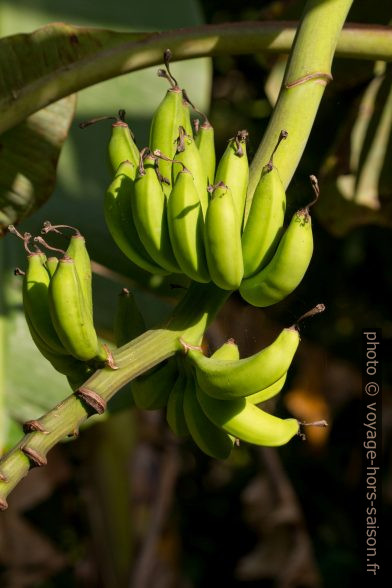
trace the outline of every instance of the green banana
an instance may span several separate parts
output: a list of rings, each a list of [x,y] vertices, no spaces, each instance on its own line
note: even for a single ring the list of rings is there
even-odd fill
[[[136,174],[136,166],[129,161],[125,161],[119,165],[115,176],[106,193],[104,201],[104,210],[105,220],[112,237],[119,248],[124,254],[129,259],[139,267],[151,273],[161,275],[167,275],[169,272],[156,264],[146,251],[140,240],[136,228],[132,213],[131,202],[134,197],[134,181]]]
[[[49,302],[50,276],[43,262],[42,254],[38,253],[30,253],[27,258],[27,267],[23,282],[23,304],[26,317],[28,317],[35,331],[43,341],[51,353],[67,356],[67,352],[62,343],[52,323],[49,307]]]
[[[300,283],[309,265],[313,251],[313,240],[311,224],[311,218],[307,207],[296,212],[284,234],[272,259],[266,267],[252,277],[243,280],[239,289],[242,297],[246,302],[258,307],[266,307],[278,303],[291,293]]]
[[[132,200],[132,213],[139,237],[148,253],[156,263],[169,272],[180,273],[180,269],[174,255],[170,240],[167,216],[167,200],[163,191],[156,166],[157,158],[147,150],[143,150],[139,170],[134,186],[134,196]]]
[[[49,306],[51,319],[61,342],[69,354],[82,361],[88,361],[92,360],[103,361],[108,360],[108,354],[98,340],[91,315],[86,305],[75,264],[72,258],[66,256],[59,260],[57,268],[49,284]]]
[[[119,166],[122,162],[128,160],[136,166],[138,165],[139,157],[139,151],[134,141],[133,135],[128,125],[124,120],[125,112],[124,110],[119,110],[119,119],[112,124],[112,131],[108,146],[108,151],[111,168],[113,173],[116,173]]]
[[[236,136],[230,139],[226,149],[220,160],[216,172],[214,184],[222,183],[226,185],[230,188],[240,227],[241,229],[243,218],[246,195],[249,179],[249,167],[246,149],[246,141],[248,134],[247,130],[238,131]]]
[[[223,460],[228,458],[232,450],[234,443],[234,439],[221,429],[216,426],[206,416],[199,403],[196,393],[196,383],[194,377],[190,376],[188,379],[188,384],[185,388],[183,406],[186,424],[190,434],[197,446],[206,454],[213,458]]]
[[[182,271],[194,281],[206,283],[211,280],[208,270],[204,242],[204,225],[203,214],[199,197],[191,174],[185,167],[177,176],[167,204],[167,213],[170,239],[177,262]]]
[[[248,277],[259,271],[267,265],[275,252],[283,232],[283,228],[286,205],[286,197],[284,188],[277,169],[273,165],[273,156],[282,139],[287,137],[287,132],[282,131],[278,142],[268,164],[264,167],[253,197],[249,215],[242,236],[242,251],[244,263],[244,276]]]
[[[172,395],[172,390],[178,376],[178,368],[176,359],[173,357],[165,361],[146,373],[140,376],[131,382],[132,393],[136,406],[141,409],[150,410],[155,410],[165,407],[168,403],[169,395]]]
[[[57,268],[58,262],[58,258],[53,256],[48,258],[47,257],[45,264],[49,274],[50,278],[52,278],[54,273]]]
[[[172,167],[172,178],[173,186],[176,181],[177,177],[183,170],[185,166],[192,174],[194,182],[201,204],[204,217],[208,206],[208,193],[207,189],[208,185],[207,174],[199,151],[192,136],[187,134],[184,126],[179,126],[178,130],[177,145],[177,149]]]
[[[295,418],[282,419],[268,413],[252,404],[245,398],[230,399],[225,401],[218,400],[209,396],[200,388],[197,389],[197,397],[202,408],[206,415],[216,426],[221,428],[229,434],[234,436],[239,439],[253,444],[265,446],[280,446],[287,443],[291,438],[299,432],[299,423]]]
[[[298,346],[300,338],[297,328],[293,327],[283,329],[273,343],[250,357],[236,361],[210,358],[204,356],[201,350],[193,349],[183,341],[184,348],[187,349],[187,357],[195,367],[198,383],[205,392],[218,399],[226,399],[234,397],[244,397],[266,388],[281,378],[288,370]]]
[[[185,106],[183,103],[183,94],[175,79],[171,74],[169,68],[169,62],[171,58],[171,54],[170,50],[166,50],[164,54],[164,62],[167,71],[160,69],[158,75],[168,80],[171,85],[165,96],[155,111],[150,128],[150,135],[149,146],[151,151],[158,149],[169,158],[173,160],[176,150],[176,139],[178,135],[178,127],[186,122]],[[164,183],[163,188],[165,194],[170,195],[171,167],[171,162],[163,159],[158,162],[160,175],[169,181],[169,184]]]
[[[246,397],[248,401],[252,404],[258,404],[262,402],[266,401],[278,394],[282,389],[284,385],[287,378],[287,372],[280,377],[277,381],[263,389],[253,394]]]
[[[166,415],[167,423],[174,434],[180,437],[185,437],[190,433],[185,419],[184,410],[184,396],[185,388],[190,385],[189,379],[183,370],[180,370],[175,383],[170,392],[167,404]]]
[[[125,120],[125,110],[119,110],[118,117],[112,116],[102,116],[80,123],[79,126],[82,129],[101,121],[111,119],[115,119],[115,121],[112,125],[111,135],[108,146],[108,155],[110,167],[114,175],[122,161],[130,160],[136,167],[139,160],[139,151],[135,143],[133,134]]]
[[[196,147],[197,145],[207,176],[207,181],[208,185],[213,185],[214,183],[216,163],[216,156],[214,140],[214,129],[204,114],[205,119],[201,125],[197,125],[197,133],[195,139]]]
[[[280,392],[283,387],[287,377],[287,372],[274,383],[267,387],[246,397],[251,404],[258,404],[271,398]],[[238,347],[233,339],[229,339],[211,355],[212,359],[228,360],[233,361],[240,359],[239,351]]]
[[[207,211],[205,221],[205,242],[207,261],[209,272],[212,279],[217,286],[225,290],[235,290],[240,286],[243,275],[243,261],[242,256],[240,226],[231,191],[226,185],[220,183],[214,187],[212,195]]]

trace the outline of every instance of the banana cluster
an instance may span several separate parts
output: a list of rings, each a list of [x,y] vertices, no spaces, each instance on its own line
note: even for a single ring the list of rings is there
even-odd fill
[[[273,343],[248,358],[240,359],[238,345],[231,339],[225,343],[210,357],[206,357],[201,350],[181,341],[184,351],[156,366],[130,383],[130,391],[134,405],[143,410],[165,409],[167,423],[174,434],[180,437],[190,437],[203,452],[216,459],[228,458],[237,439],[262,446],[279,446],[286,443],[299,432],[300,424],[295,418],[282,419],[266,412],[256,405],[269,399],[278,394],[284,386],[289,368],[298,347],[300,339],[298,328],[294,326],[282,330]],[[131,293],[124,289],[120,296],[115,324],[116,339],[119,345],[142,333],[145,329],[143,320]],[[311,311],[312,315],[322,310],[321,306]]]
[[[262,308],[279,302],[295,289],[301,281],[309,264],[314,249],[309,206],[297,211],[284,230],[286,196],[278,171],[273,164],[273,154],[288,132],[282,131],[270,160],[264,167],[246,218],[244,214],[249,177],[249,167],[246,144],[248,131],[240,131],[230,140],[217,166],[213,128],[205,116],[202,125],[197,118],[192,130],[190,111],[193,107],[185,91],[180,88],[170,72],[168,62],[170,55],[165,52],[165,69],[157,73],[168,80],[171,86],[154,114],[151,124],[149,146],[139,152],[130,129],[124,121],[124,111],[119,111],[119,118],[113,123],[109,149],[109,157],[114,177],[106,193],[104,205],[106,223],[115,242],[127,257],[144,270],[157,274],[182,273],[197,282],[206,283],[212,281],[221,289],[231,291],[239,289],[241,296],[251,304]],[[318,182],[314,179],[315,190]]]
[[[40,352],[53,366],[58,371],[67,377],[72,389],[76,389],[100,366],[104,364],[111,365],[111,353],[98,339],[93,320],[91,263],[86,247],[84,238],[77,229],[71,237],[66,252],[49,246],[41,237],[35,237],[34,241],[43,245],[49,249],[61,252],[63,257],[47,257],[36,244],[34,252],[29,249],[30,234],[21,235],[13,226],[8,228],[23,239],[27,255],[27,264],[26,271],[17,270],[23,277],[23,304],[26,320],[33,340]],[[52,225],[46,221],[42,233],[53,231],[59,233],[60,227],[73,228],[62,225]]]

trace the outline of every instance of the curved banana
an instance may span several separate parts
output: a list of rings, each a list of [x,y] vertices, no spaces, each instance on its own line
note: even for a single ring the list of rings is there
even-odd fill
[[[205,221],[205,244],[208,268],[211,278],[217,286],[225,290],[235,290],[240,286],[243,275],[243,266],[240,227],[230,188],[222,184],[217,184],[214,190],[207,211]]]
[[[170,239],[177,262],[183,273],[195,281],[205,283],[211,281],[208,270],[204,242],[204,225],[203,214],[199,197],[191,174],[185,167],[177,176],[167,204],[167,211]]]
[[[54,326],[61,342],[69,354],[82,361],[88,361],[92,360],[107,361],[107,353],[98,341],[91,314],[86,306],[74,260],[68,256],[59,260],[57,268],[50,282],[49,289],[49,304],[50,314]]]
[[[180,269],[174,255],[170,240],[167,216],[167,200],[158,177],[156,166],[157,158],[147,151],[143,153],[144,161],[141,157],[139,172],[134,183],[134,195],[132,199],[132,211],[135,224],[140,239],[148,253],[157,264],[169,272],[180,273]]]
[[[287,377],[287,372],[275,382],[269,386],[246,397],[249,402],[253,404],[258,404],[267,400],[278,394],[283,387]],[[211,355],[211,359],[217,359],[235,361],[240,359],[239,351],[238,347],[233,339],[229,339]]]
[[[190,433],[185,419],[184,410],[184,396],[185,388],[190,385],[189,380],[183,370],[180,370],[178,374],[177,379],[170,393],[167,404],[166,419],[169,426],[173,433],[180,437],[185,437]]]
[[[171,395],[173,387],[178,376],[178,368],[176,359],[173,357],[153,368],[146,373],[138,377],[130,383],[135,404],[138,408],[146,410],[155,410],[165,407],[168,403],[169,395]]]
[[[43,257],[38,253],[32,253],[27,256],[27,267],[23,282],[23,304],[26,317],[36,332],[51,352],[60,355],[67,355],[67,351],[61,341],[52,323],[49,307],[49,294],[50,276],[43,262]]]
[[[243,280],[240,287],[240,294],[245,301],[257,307],[266,307],[278,303],[291,293],[300,283],[309,265],[313,251],[313,240],[311,224],[311,218],[307,207],[296,212],[284,234],[272,259],[266,267],[252,277]]]
[[[193,177],[194,182],[201,204],[204,217],[208,206],[208,197],[207,186],[208,188],[207,173],[199,151],[192,136],[187,134],[183,126],[179,126],[178,130],[177,145],[177,149],[172,167],[172,176],[173,186],[176,181],[177,177],[183,170],[184,166],[189,170]]]
[[[184,407],[185,420],[190,434],[197,446],[206,454],[213,458],[223,460],[228,458],[232,450],[235,440],[209,420],[200,406],[196,393],[196,381],[191,375],[188,379],[188,384],[185,388],[183,405]]]
[[[199,388],[197,391],[197,397],[202,408],[208,418],[218,427],[220,427],[228,433],[239,439],[253,444],[265,446],[280,446],[285,444],[299,432],[299,423],[295,418],[282,419],[268,413],[257,407],[244,398],[230,399],[225,401],[217,400],[211,397]]]
[[[213,185],[214,183],[216,163],[216,156],[214,140],[214,129],[206,117],[205,119],[198,129],[195,139],[196,146],[198,147],[202,162],[206,171],[208,185]]]
[[[283,232],[283,228],[286,205],[286,194],[277,169],[273,165],[272,161],[273,155],[278,147],[281,140],[286,137],[287,133],[282,131],[277,145],[268,164],[264,167],[253,197],[249,214],[242,235],[242,249],[244,264],[244,277],[250,276],[264,268],[273,257]]]
[[[202,352],[188,347],[187,356],[195,367],[198,383],[205,392],[218,399],[226,399],[234,397],[244,397],[266,388],[281,378],[288,370],[298,346],[300,338],[298,330],[294,327],[284,328],[273,343],[250,357],[236,361],[210,358],[204,356]],[[182,342],[186,349],[186,343]]]
[[[287,377],[287,372],[280,377],[277,381],[263,389],[257,392],[246,397],[248,401],[252,404],[258,404],[262,402],[266,401],[278,394],[282,389],[286,381]]]
[[[131,261],[144,270],[154,274],[167,275],[169,272],[158,265],[153,260],[148,254],[142,244],[138,235],[132,213],[131,202],[134,196],[134,181],[136,174],[136,166],[129,161],[124,161],[119,166],[115,176],[106,193],[104,201],[104,213],[106,224],[113,239],[119,248]]]
[[[245,129],[237,132],[236,136],[229,140],[227,147],[221,158],[216,171],[215,180],[215,185],[221,182],[230,188],[234,203],[240,228],[242,225],[246,195],[249,179],[249,167],[246,148],[246,141],[249,134]]]
[[[122,162],[127,160],[132,162],[136,166],[138,165],[139,157],[139,151],[134,141],[133,135],[128,125],[124,120],[125,114],[125,110],[119,110],[119,119],[112,124],[112,131],[108,146],[109,159],[112,171],[116,173],[119,166]]]

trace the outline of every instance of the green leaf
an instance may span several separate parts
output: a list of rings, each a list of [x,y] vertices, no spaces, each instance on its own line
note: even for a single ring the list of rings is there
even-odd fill
[[[353,115],[341,131],[337,141],[325,162],[321,174],[322,195],[315,210],[315,214],[331,233],[342,236],[355,227],[367,224],[375,224],[392,228],[392,174],[390,162],[392,155],[392,66],[385,67],[378,65],[378,71],[365,90],[353,111]]]
[[[68,131],[75,111],[76,95],[71,95],[31,115],[22,123],[0,136],[0,235],[5,232],[8,225],[17,223],[30,214],[47,200],[53,191],[58,160],[61,149],[67,137]]]

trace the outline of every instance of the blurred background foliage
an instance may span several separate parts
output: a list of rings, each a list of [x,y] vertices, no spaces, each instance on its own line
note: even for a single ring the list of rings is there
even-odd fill
[[[361,328],[383,328],[384,359],[390,357],[392,330],[390,303],[392,289],[391,198],[391,71],[384,64],[338,59],[333,64],[334,83],[327,88],[308,146],[288,191],[288,214],[311,199],[308,176],[313,173],[320,177],[321,198],[314,210],[315,256],[301,285],[286,301],[265,311],[249,307],[234,294],[209,331],[208,344],[212,350],[228,337],[235,337],[244,356],[269,343],[278,331],[320,301],[326,304],[326,312],[303,326],[302,343],[281,398],[270,409],[306,420],[328,419],[329,428],[309,430],[307,441],[295,440],[279,450],[240,446],[224,464],[207,458],[189,441],[178,443],[167,432],[163,414],[123,410],[84,431],[79,440],[60,445],[51,452],[47,469],[31,472],[10,497],[10,509],[0,517],[0,583],[7,588],[80,586],[109,588],[241,586],[282,587],[354,586],[360,565],[361,521],[359,517],[360,443]],[[152,68],[94,86],[63,102],[53,106],[43,123],[44,129],[60,128],[51,148],[50,165],[42,165],[47,191],[63,141],[54,190],[48,201],[20,225],[20,230],[38,233],[44,220],[75,225],[85,234],[95,267],[94,284],[95,315],[101,336],[110,341],[117,294],[123,286],[132,287],[149,327],[168,312],[179,291],[170,285],[182,283],[180,278],[158,279],[138,270],[116,249],[103,222],[102,197],[110,178],[105,156],[111,124],[104,122],[80,131],[78,122],[124,108],[140,148],[147,143],[150,117],[167,88]],[[257,19],[298,20],[304,4],[303,0],[234,2],[175,0],[164,6],[155,0],[143,4],[118,0],[109,3],[69,0],[3,0],[0,7],[0,36],[29,31],[55,21],[122,30],[157,30],[217,22]],[[268,122],[284,71],[285,57],[260,54],[175,63],[172,70],[200,109],[207,111],[216,132],[216,152],[221,155],[228,139],[239,129],[249,129],[249,156],[254,153]],[[21,244],[10,235],[0,241],[0,398],[7,403],[0,429],[0,443],[6,450],[21,436],[20,422],[40,415],[70,393],[64,378],[55,372],[33,347],[21,310],[20,280],[12,269],[25,263]],[[389,522],[392,496],[389,441],[391,432],[391,364],[384,360],[384,526]],[[348,21],[386,25],[391,17],[387,2],[355,1]],[[19,137],[3,137],[5,148],[0,154],[0,170],[6,149],[12,151]],[[34,143],[25,147],[29,155],[38,147]]]

